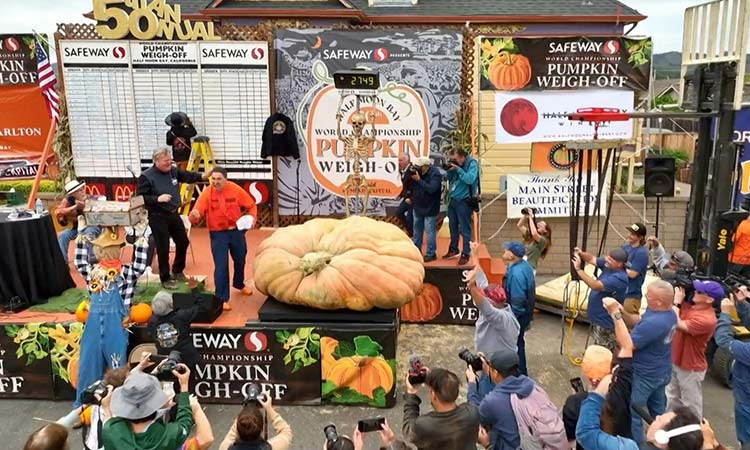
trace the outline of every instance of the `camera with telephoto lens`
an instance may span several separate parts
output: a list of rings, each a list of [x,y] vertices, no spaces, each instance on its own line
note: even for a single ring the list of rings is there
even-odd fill
[[[415,166],[411,164],[406,168],[405,173],[410,177],[419,173],[419,169]]]
[[[537,210],[535,209],[537,208],[530,207],[526,207],[521,210],[521,212],[523,215],[527,215],[527,216],[532,214],[536,215]]]
[[[734,292],[740,289],[740,287],[745,286],[750,287],[750,280],[742,276],[735,273],[728,273],[724,279],[722,283],[725,287],[725,291],[729,294],[730,292]]]
[[[176,371],[179,373],[184,373],[184,367],[178,367],[181,363],[181,355],[179,351],[173,349],[169,354],[165,361],[159,365],[155,374],[158,378],[162,378],[172,376],[172,372]]]
[[[463,360],[467,365],[471,367],[473,371],[477,372],[482,370],[483,366],[482,358],[469,350],[465,348],[461,348],[458,354],[459,358]]]
[[[262,393],[262,387],[257,383],[250,383],[248,386],[247,393],[242,403],[243,407],[251,404],[255,404],[256,406],[260,406],[260,400],[265,400],[265,394]]]
[[[662,269],[659,273],[664,281],[666,281],[676,288],[679,287],[684,289],[687,293],[693,291],[693,281],[697,279],[693,270],[684,268],[680,268],[676,270]]]
[[[323,430],[326,438],[326,448],[330,448],[339,438],[335,424],[330,424],[325,426]]]
[[[85,405],[99,405],[102,398],[106,396],[108,390],[106,385],[103,380],[98,380],[85,388],[81,396],[81,403]],[[99,397],[97,400],[97,396]]]
[[[448,171],[449,169],[450,171],[453,166],[454,165],[458,166],[459,165],[457,161],[454,159],[449,159],[441,164],[442,169]]]
[[[427,371],[423,364],[421,359],[417,356],[411,356],[409,362],[408,381],[410,385],[415,386],[424,383],[426,380]]]

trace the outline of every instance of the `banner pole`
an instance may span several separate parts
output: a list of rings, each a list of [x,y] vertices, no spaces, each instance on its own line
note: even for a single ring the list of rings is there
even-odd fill
[[[39,165],[32,189],[29,196],[27,204],[27,209],[34,209],[34,205],[43,173],[46,167],[47,161],[50,156],[53,140],[57,126],[55,119],[51,117],[50,122],[50,127],[45,144],[43,153],[40,160]]]

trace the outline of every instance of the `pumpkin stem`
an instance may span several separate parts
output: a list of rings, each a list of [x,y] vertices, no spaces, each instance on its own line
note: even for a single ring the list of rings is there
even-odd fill
[[[501,56],[505,58],[504,64],[509,66],[513,65],[512,58],[512,54],[506,51],[503,51],[498,54],[499,58]]]
[[[325,252],[311,252],[305,254],[301,259],[299,268],[303,271],[306,276],[323,269],[332,259],[333,255]]]

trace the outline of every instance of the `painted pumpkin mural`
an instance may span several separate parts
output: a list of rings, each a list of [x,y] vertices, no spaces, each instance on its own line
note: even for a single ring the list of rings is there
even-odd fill
[[[443,304],[441,294],[439,290],[436,286],[429,283],[424,283],[417,296],[413,301],[405,305],[400,309],[401,319],[406,322],[428,322],[436,317],[441,313]]]

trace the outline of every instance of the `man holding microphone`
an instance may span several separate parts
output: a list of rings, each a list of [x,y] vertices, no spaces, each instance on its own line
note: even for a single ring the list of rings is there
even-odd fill
[[[192,223],[196,223],[205,216],[210,235],[211,251],[214,262],[214,280],[216,296],[222,300],[224,310],[231,310],[229,303],[229,272],[228,255],[231,254],[234,265],[234,270],[232,286],[241,291],[243,295],[251,295],[252,289],[245,286],[244,275],[247,246],[245,238],[245,230],[252,228],[257,219],[257,208],[253,197],[238,185],[228,180],[226,168],[216,166],[211,173],[211,185],[204,189],[189,216]]]

